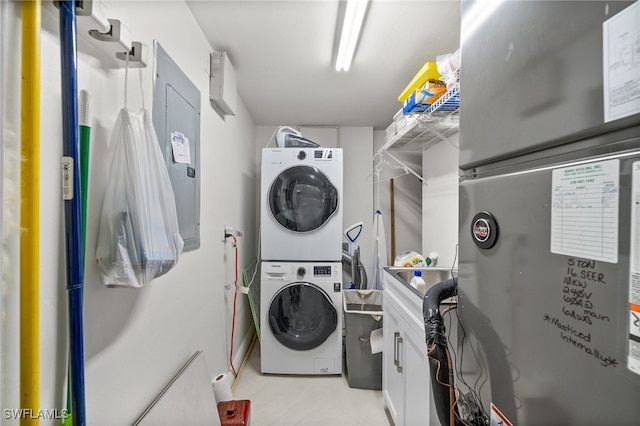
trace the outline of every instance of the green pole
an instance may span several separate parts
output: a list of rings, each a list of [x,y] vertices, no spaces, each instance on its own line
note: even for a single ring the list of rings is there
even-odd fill
[[[90,106],[90,94],[85,90],[81,90],[79,94],[79,130],[80,152],[81,192],[82,202],[81,207],[82,221],[81,225],[82,235],[82,254],[83,268],[86,252],[86,226],[87,212],[88,190],[89,162],[91,121]]]
[[[86,252],[86,229],[88,189],[89,164],[91,119],[90,108],[90,94],[85,90],[79,91],[79,131],[80,153],[80,173],[81,195],[81,228],[82,250],[82,264],[84,269],[84,264]],[[68,369],[67,385],[66,410],[67,414],[62,423],[63,426],[73,426],[73,421],[71,407],[71,389],[70,370]]]

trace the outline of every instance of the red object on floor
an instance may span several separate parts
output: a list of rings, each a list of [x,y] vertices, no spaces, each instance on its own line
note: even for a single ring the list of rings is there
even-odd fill
[[[232,400],[228,401],[218,402],[217,407],[220,419],[221,426],[249,426],[250,408],[250,400]]]

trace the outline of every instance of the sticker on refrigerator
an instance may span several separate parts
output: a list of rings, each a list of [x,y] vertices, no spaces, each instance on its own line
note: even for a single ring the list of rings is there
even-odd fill
[[[603,79],[604,121],[608,122],[632,115],[640,112],[640,63],[637,52],[640,35],[640,2],[635,2],[624,10],[607,20],[603,24]]]
[[[513,425],[501,411],[491,402],[491,411],[490,426],[511,426]]]
[[[628,352],[628,368],[635,373],[640,375],[640,161],[633,162],[632,169],[631,232],[629,292],[629,329]]]
[[[551,252],[553,253],[613,263],[618,262],[618,220],[619,198],[619,159],[608,161],[578,164],[568,167],[552,170]]]

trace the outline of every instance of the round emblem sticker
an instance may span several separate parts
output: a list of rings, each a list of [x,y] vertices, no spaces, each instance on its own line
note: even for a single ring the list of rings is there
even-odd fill
[[[481,219],[476,220],[473,226],[473,234],[474,238],[478,241],[483,242],[487,241],[491,233],[490,226],[485,219],[479,218]]]
[[[483,249],[491,248],[497,240],[498,229],[497,224],[493,216],[488,212],[480,212],[474,216],[471,226],[471,232],[474,243],[479,247]]]

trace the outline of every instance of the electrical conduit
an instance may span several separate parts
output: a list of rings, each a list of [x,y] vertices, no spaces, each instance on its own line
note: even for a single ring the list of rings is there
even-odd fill
[[[230,348],[229,363],[235,378],[238,374],[234,366],[233,361],[233,350],[235,330],[235,325],[237,305],[238,283],[238,262],[239,258],[237,237],[233,236],[234,258],[234,293],[233,302],[232,323],[230,344]]]
[[[20,409],[31,410],[32,416],[22,415],[20,424],[38,424],[37,418],[39,399],[39,185],[40,89],[40,45],[39,36],[41,25],[41,1],[24,1],[22,5],[21,114],[21,152],[20,191],[21,195],[20,218],[21,227],[20,244]]]
[[[74,1],[59,1],[60,21],[61,67],[62,101],[63,153],[63,192],[65,217],[66,263],[69,321],[71,408],[74,426],[86,424],[85,413],[83,330],[82,301],[83,282],[82,247],[82,235],[79,140],[78,115],[76,15]]]

